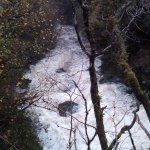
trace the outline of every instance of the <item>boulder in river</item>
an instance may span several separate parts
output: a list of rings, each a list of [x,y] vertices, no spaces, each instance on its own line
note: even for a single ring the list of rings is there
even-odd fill
[[[58,105],[59,115],[63,117],[67,117],[70,116],[70,115],[75,113],[78,112],[78,104],[72,101],[66,101],[62,103],[61,103]]]
[[[60,69],[56,69],[55,72],[58,73],[62,73],[67,71],[63,68],[58,68]]]

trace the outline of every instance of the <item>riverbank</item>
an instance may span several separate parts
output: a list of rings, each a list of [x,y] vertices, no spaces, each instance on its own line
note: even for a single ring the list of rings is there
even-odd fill
[[[55,24],[59,21],[55,7],[54,2],[50,3],[45,0],[41,0],[37,2],[33,1],[28,2],[4,1],[0,2],[1,7],[0,8],[1,23],[0,32],[0,92],[0,129],[1,127],[0,136],[0,149],[5,150],[11,149],[34,150],[40,150],[41,148],[38,142],[38,138],[36,137],[34,128],[29,118],[25,117],[25,112],[17,109],[28,101],[30,100],[25,100],[24,96],[27,90],[30,81],[23,78],[24,72],[29,69],[29,65],[34,64],[39,60],[43,58],[49,51],[55,47],[56,40],[57,34],[55,28]]]

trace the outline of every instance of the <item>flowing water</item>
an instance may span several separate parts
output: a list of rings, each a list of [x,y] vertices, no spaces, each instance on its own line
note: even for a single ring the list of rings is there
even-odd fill
[[[95,119],[94,115],[93,108],[90,97],[90,82],[88,69],[89,65],[88,59],[82,51],[78,42],[74,28],[71,26],[59,26],[60,35],[55,49],[52,50],[45,58],[41,60],[35,65],[30,66],[30,70],[25,74],[25,78],[32,80],[29,86],[29,91],[27,96],[31,96],[36,94],[35,103],[29,110],[30,117],[32,118],[33,122],[36,126],[36,130],[41,144],[44,150],[66,150],[70,148],[73,150],[75,149],[80,150],[86,150],[87,148],[86,142],[87,138],[85,132],[85,127],[84,125],[86,113],[85,112],[85,102],[81,94],[83,94],[86,99],[89,113],[87,123],[89,128],[87,128],[89,137],[92,138],[95,132]],[[99,93],[102,99],[101,102],[102,107],[108,106],[104,110],[104,122],[107,138],[109,143],[114,139],[116,134],[120,131],[120,129],[123,125],[127,125],[131,123],[133,118],[132,112],[135,108],[135,100],[134,96],[125,92],[127,88],[123,84],[119,83],[105,83],[103,84],[99,84]],[[145,150],[150,148],[150,144],[149,140],[146,135],[138,124],[136,122],[131,131],[137,150]],[[65,117],[60,116],[57,108],[59,104],[66,101],[72,101],[78,104],[78,111],[71,116]],[[128,133],[125,133],[119,141],[118,149],[123,150],[131,150],[132,146],[130,138]],[[146,128],[150,131],[149,123],[144,110],[142,106],[141,107],[139,113],[138,113],[142,122],[143,122]],[[91,144],[91,150],[101,150],[97,135]],[[101,63],[100,59],[97,59],[96,64],[97,72],[99,72],[98,79],[102,78],[101,77],[99,67]],[[74,83],[74,82],[79,86],[77,88]],[[79,88],[82,92],[80,93],[78,89]]]

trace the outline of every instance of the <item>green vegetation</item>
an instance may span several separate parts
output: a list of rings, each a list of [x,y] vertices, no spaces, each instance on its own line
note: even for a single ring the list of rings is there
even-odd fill
[[[54,26],[56,22],[56,9],[51,7],[48,0],[1,0],[0,3],[0,86],[0,134],[4,139],[0,138],[1,143],[0,145],[0,149],[12,149],[10,145],[7,141],[14,145],[21,150],[25,150],[29,149],[36,150],[41,149],[34,135],[30,125],[26,118],[19,112],[18,107],[26,102],[23,99],[23,94],[17,94],[14,89],[19,86],[19,87],[26,88],[28,81],[22,78],[24,70],[28,68],[29,64],[34,63],[42,57],[48,51],[54,47],[56,36]]]
[[[129,49],[131,43],[128,41],[133,40],[133,42],[137,42],[136,44],[137,46],[139,41],[147,44],[146,39],[148,42],[148,32],[146,36],[146,30],[149,31],[146,27],[150,22],[144,23],[142,19],[141,20],[142,16],[146,21],[149,14],[149,7],[146,1],[123,1],[125,2],[119,1],[100,1],[94,0],[91,4],[90,23],[90,27],[93,34],[93,37],[97,46],[98,50],[106,47],[109,45],[111,45],[109,52],[105,54],[103,58],[104,62],[107,66],[111,68],[110,73],[114,68],[112,68],[112,64],[115,64],[115,68],[120,74],[123,79],[127,85],[131,87],[138,101],[142,103],[147,113],[149,120],[150,118],[150,100],[145,94],[142,89],[141,82],[137,77],[136,73],[132,68],[129,61],[128,56],[128,52],[131,55],[135,55],[131,53],[136,50]],[[103,68],[107,69],[104,65]],[[141,57],[147,57],[146,55]],[[144,26],[142,25],[142,21]],[[139,47],[143,45],[141,44]]]
[[[15,150],[14,147],[14,146],[20,150],[43,150],[38,142],[38,140],[36,134],[31,124],[31,120],[30,120],[22,115],[22,114],[15,115],[16,118],[11,120],[11,121],[7,127],[7,129],[5,126],[5,130],[4,131],[2,131],[6,133],[2,135],[5,140],[0,139],[0,150]],[[7,141],[8,139],[8,143]],[[11,145],[12,144],[14,145]]]
[[[33,131],[31,122],[28,118],[24,117],[24,112],[19,111],[18,107],[26,102],[23,97],[25,95],[14,92],[16,87],[26,88],[30,81],[22,78],[25,69],[27,69],[29,65],[34,63],[42,57],[43,57],[45,53],[51,50],[55,46],[56,35],[54,26],[57,21],[57,10],[54,6],[54,1],[49,2],[48,0],[1,0],[0,5],[0,79],[0,150],[12,150],[16,147],[21,150],[40,150],[41,148],[35,135],[35,131]],[[141,80],[140,76],[146,77],[140,71],[139,75],[135,67],[138,63],[136,58],[132,63],[131,58],[139,52],[136,48],[142,49],[144,44],[148,45],[147,51],[149,50],[149,42],[150,32],[149,27],[150,23],[149,14],[149,8],[146,4],[146,0],[140,5],[140,0],[132,0],[129,6],[128,0],[123,1],[119,0],[93,0],[88,2],[88,12],[85,13],[89,16],[77,16],[77,19],[81,21],[80,28],[83,28],[82,23],[84,19],[89,30],[91,41],[89,40],[94,46],[94,52],[98,53],[106,47],[111,45],[110,51],[106,52],[103,57],[103,61],[102,70],[111,74],[115,73],[115,75],[121,76],[124,81],[132,88],[137,98],[144,106],[150,118],[150,102],[141,86]],[[67,24],[72,24],[72,10],[70,6],[71,5],[70,1],[65,2],[57,0],[56,3],[63,7],[59,13],[61,21]],[[93,94],[93,99],[99,99],[98,92]],[[136,11],[141,9],[141,13],[136,17],[132,17],[137,13]],[[77,8],[77,13],[82,14],[83,10],[81,12],[80,8]],[[94,87],[97,83],[96,74],[95,75]],[[149,62],[144,67],[149,68]],[[147,52],[142,56],[145,59]],[[146,61],[150,60],[150,56],[147,57]],[[138,9],[132,9],[134,5]],[[130,22],[134,18],[134,23]],[[64,14],[68,14],[66,18]],[[69,22],[67,18],[71,18]],[[86,6],[85,7],[85,11],[87,11]],[[92,73],[91,78],[92,80],[93,74]],[[87,19],[89,24],[86,23]],[[69,8],[68,10],[64,8]],[[102,121],[98,120],[102,123]]]
[[[110,50],[110,52],[108,52],[101,58],[105,61],[103,61],[102,71],[109,73],[108,70],[112,73],[116,74],[117,71],[119,77],[120,76],[122,75],[120,71],[120,65],[117,66],[118,62],[123,60],[123,61],[127,61],[131,67],[132,68],[133,62],[135,64],[133,67],[135,67],[137,62],[139,60],[135,59],[137,52],[144,47],[143,44],[148,46],[149,40],[149,36],[150,34],[148,26],[150,24],[149,17],[149,8],[148,4],[146,0],[144,0],[142,4],[140,0],[134,1],[120,1],[116,0],[110,1],[104,1],[92,0],[91,2],[91,6],[89,19],[90,23],[90,28],[91,30],[98,50],[102,49],[113,43],[114,49]],[[137,7],[137,9],[145,9],[143,13],[139,13],[137,18],[136,16],[134,22],[129,25],[130,22],[137,10],[134,10],[134,7]],[[137,74],[138,77],[142,80],[144,80],[144,77],[148,80],[147,76],[140,78],[140,74],[138,74],[138,68],[136,69],[137,68],[133,69]],[[141,57],[150,58],[150,56],[148,52],[142,55],[144,55],[143,57],[141,54]],[[149,68],[148,62],[150,62],[146,59],[147,63],[142,67]],[[115,34],[116,27],[118,28],[116,32]],[[125,30],[122,33],[121,30]],[[147,52],[148,50],[150,48],[147,48]],[[113,65],[115,67],[110,67]],[[141,63],[140,66],[142,66]],[[122,7],[122,12],[121,10]],[[136,60],[131,60],[134,59]],[[110,69],[113,68],[112,70]]]

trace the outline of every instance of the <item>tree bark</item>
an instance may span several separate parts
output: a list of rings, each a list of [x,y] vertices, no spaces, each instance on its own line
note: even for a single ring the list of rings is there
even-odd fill
[[[91,95],[91,99],[93,104],[95,114],[96,122],[97,132],[99,140],[100,141],[102,150],[107,150],[108,148],[108,147],[105,131],[103,121],[103,114],[102,109],[100,105],[100,97],[98,91],[98,86],[95,67],[94,63],[95,59],[96,58],[91,57],[90,60],[90,66],[89,71],[90,75],[91,87],[90,91]]]
[[[150,101],[145,95],[134,72],[131,68],[127,61],[127,57],[126,50],[125,42],[122,35],[118,25],[114,18],[113,22],[114,28],[113,32],[114,31],[112,46],[112,51],[115,51],[118,57],[116,58],[115,58],[121,71],[122,71],[125,79],[129,85],[133,90],[134,94],[136,98],[144,107],[148,117],[148,118],[150,122]]]
[[[85,1],[78,1],[82,9],[83,13],[83,17],[85,32],[89,41],[91,48],[91,50],[88,57],[89,57],[89,61],[90,65],[89,70],[91,85],[90,91],[91,95],[91,99],[93,104],[94,110],[96,121],[97,134],[101,145],[102,150],[106,150],[108,149],[108,145],[106,136],[103,121],[103,114],[102,109],[100,105],[100,98],[98,90],[98,86],[96,73],[95,66],[95,60],[96,56],[95,55],[96,53],[95,42],[92,36],[89,26],[89,10],[90,2],[88,3]]]

